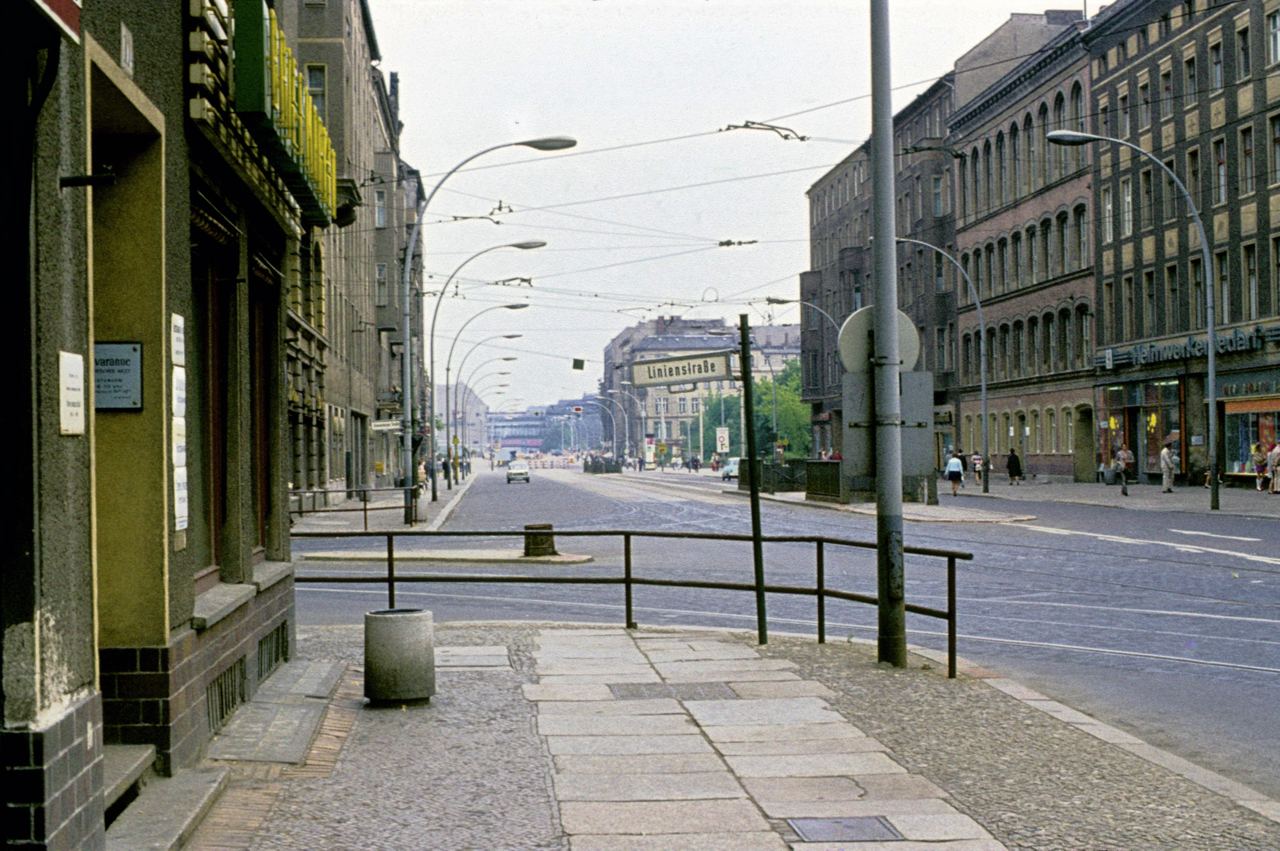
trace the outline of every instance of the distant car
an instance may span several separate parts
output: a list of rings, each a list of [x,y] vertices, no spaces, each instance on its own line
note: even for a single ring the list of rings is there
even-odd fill
[[[530,470],[528,462],[523,460],[514,460],[507,465],[506,480],[509,485],[514,481],[522,481],[526,483],[530,483]]]
[[[721,469],[721,474],[722,480],[737,479],[739,474],[739,458],[728,458]]]

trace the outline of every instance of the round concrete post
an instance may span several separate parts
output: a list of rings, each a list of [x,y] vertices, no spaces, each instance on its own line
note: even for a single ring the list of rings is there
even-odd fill
[[[365,616],[365,695],[371,702],[382,702],[430,698],[435,692],[433,620],[431,611],[409,608],[397,608],[368,612]]]
[[[552,556],[557,555],[552,524],[527,524],[523,527],[525,531],[524,540],[524,557]]]

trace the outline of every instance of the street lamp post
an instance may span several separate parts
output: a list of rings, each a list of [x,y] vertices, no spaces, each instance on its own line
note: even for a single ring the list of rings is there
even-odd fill
[[[611,433],[612,435],[611,442],[616,458],[616,419],[610,409],[606,406],[598,402],[588,399],[583,399],[583,401],[597,407],[609,416],[611,423]]]
[[[453,481],[450,477],[452,471],[449,465],[452,458],[452,449],[450,441],[451,430],[449,421],[450,403],[450,364],[453,352],[459,338],[468,325],[484,314],[497,310],[520,310],[528,307],[528,303],[513,303],[486,308],[474,314],[460,326],[453,339],[446,360],[444,385],[446,394],[445,405],[446,451],[446,483],[450,489]],[[434,330],[435,320],[433,316],[432,329],[432,351],[434,348]],[[432,419],[434,424],[434,392],[432,397]]]
[[[412,484],[411,476],[415,476],[417,470],[412,463],[412,405],[410,392],[412,383],[410,333],[411,302],[410,293],[413,252],[418,242],[426,212],[431,201],[445,182],[466,164],[481,156],[506,147],[522,146],[541,151],[565,150],[578,144],[574,138],[560,136],[540,138],[500,144],[486,148],[467,157],[454,166],[441,177],[418,207],[417,214],[405,251],[402,281],[402,311],[403,333],[406,343],[402,379],[404,399],[402,407],[404,465],[408,471],[406,482]],[[434,419],[434,391],[428,394],[431,444],[433,448],[435,444]],[[405,489],[405,505],[406,523],[412,522],[412,505],[410,488]],[[433,462],[432,467],[432,501],[437,499]],[[434,366],[431,362],[427,380],[435,383]]]
[[[466,386],[473,395],[476,374],[484,367],[490,364],[502,362],[510,363],[518,359],[514,356],[500,356],[488,359],[477,365],[472,371],[469,378],[464,381],[463,376],[465,365],[470,355],[485,342],[481,341],[468,350],[461,360],[458,370],[459,376],[454,385],[454,398],[453,415],[455,422],[461,422],[465,427],[466,419],[466,399],[462,393],[462,388]],[[459,427],[463,445],[467,444],[468,436],[465,430]],[[500,338],[517,337],[523,336],[515,333],[514,335],[495,335]]]
[[[433,309],[429,335],[429,374],[432,385],[432,391],[429,396],[432,457],[434,461],[436,442],[434,429],[435,411],[435,391],[436,375],[434,371],[434,342],[436,323],[441,306],[450,284],[458,273],[473,260],[489,252],[506,248],[514,248],[520,250],[531,250],[544,247],[546,242],[538,240],[492,246],[477,252],[468,257],[451,272],[438,293],[436,303]],[[435,468],[434,462],[431,467],[432,493],[432,500],[437,501],[437,490]],[[448,408],[446,403],[446,419],[448,414]],[[446,382],[446,396],[449,389]]]
[[[625,406],[617,400],[613,399],[606,395],[595,397],[604,400],[618,406],[623,415],[624,427],[624,439],[623,458],[620,460],[624,460],[627,454],[631,443],[629,428],[629,418],[627,414]],[[614,450],[615,460],[619,460],[618,457],[616,442],[616,418],[614,421]]]
[[[950,254],[939,247],[920,240],[898,237],[896,242],[916,244],[934,251],[955,266],[966,283],[971,298],[975,305],[979,329],[980,400],[982,424],[982,452],[983,462],[982,487],[983,493],[989,493],[990,476],[992,468],[989,452],[989,436],[987,378],[986,331],[982,306],[978,293],[969,275],[962,265]]]
[[[1217,346],[1214,285],[1209,244],[1201,217],[1193,197],[1176,173],[1156,156],[1137,145],[1118,138],[1068,130],[1054,130],[1046,134],[1047,140],[1055,145],[1079,146],[1096,142],[1108,142],[1129,148],[1153,163],[1163,171],[1178,188],[1187,205],[1199,236],[1202,256],[1202,276],[1205,292],[1207,335],[1207,356],[1206,375],[1208,462],[1211,492],[1210,510],[1220,510],[1217,463],[1217,443],[1216,350]]]
[[[612,388],[605,391],[609,393],[619,393],[631,399],[635,403],[640,416],[641,432],[642,440],[647,431],[647,412],[644,404],[640,398],[629,392],[620,388]],[[630,444],[630,440],[628,440],[629,449],[632,455],[636,455],[635,447]],[[624,418],[628,423],[628,429],[630,416],[626,415]],[[620,384],[631,384],[627,381],[621,381]]]

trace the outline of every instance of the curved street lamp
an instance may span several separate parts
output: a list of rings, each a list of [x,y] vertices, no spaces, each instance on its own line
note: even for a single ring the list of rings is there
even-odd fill
[[[1193,197],[1176,173],[1156,156],[1137,145],[1118,138],[1068,130],[1055,130],[1047,133],[1046,138],[1050,143],[1067,146],[1080,146],[1096,142],[1109,142],[1131,149],[1153,163],[1167,175],[1180,191],[1186,203],[1199,236],[1202,256],[1202,279],[1204,283],[1207,333],[1206,396],[1207,401],[1208,463],[1211,492],[1210,510],[1220,510],[1217,464],[1217,434],[1216,359],[1217,337],[1210,248],[1205,229]]]
[[[987,381],[986,330],[982,306],[976,288],[964,267],[950,254],[937,246],[920,240],[898,237],[896,242],[916,244],[932,250],[954,265],[966,283],[971,297],[975,305],[979,329],[980,402],[981,406],[983,471],[982,480],[982,493],[989,493],[990,474],[992,469],[989,451],[989,435]]]
[[[460,263],[450,274],[439,291],[433,311],[428,336],[429,348],[428,370],[433,391],[428,395],[430,410],[429,419],[434,425],[435,415],[435,393],[436,375],[434,371],[434,335],[439,311],[450,284],[459,271],[475,259],[489,252],[506,248],[512,248],[520,250],[531,250],[543,247],[547,244],[541,239],[491,246],[473,254]],[[432,465],[432,500],[437,501],[437,491],[434,465]],[[435,437],[433,430],[431,443],[433,457],[436,449]],[[448,405],[446,400],[446,419],[449,412]],[[446,394],[448,393],[447,376],[446,378]]]
[[[402,282],[402,320],[405,354],[402,377],[403,397],[402,411],[403,435],[402,449],[406,471],[406,485],[416,484],[416,468],[412,462],[412,398],[411,394],[412,370],[410,321],[411,313],[410,289],[412,280],[412,257],[419,238],[423,221],[430,202],[448,178],[474,159],[503,148],[521,146],[541,151],[553,151],[571,148],[578,144],[574,138],[562,136],[552,136],[499,144],[486,148],[467,157],[454,166],[441,177],[418,207],[416,220],[405,248]],[[407,486],[405,492],[405,521],[409,524],[413,521],[411,491]],[[437,499],[434,463],[432,469],[432,501]],[[434,420],[434,393],[429,393],[428,398],[431,409],[431,420]],[[428,380],[434,384],[435,376],[429,372]],[[435,436],[432,429],[432,445],[434,448]]]
[[[647,412],[644,402],[637,396],[624,389],[618,388],[611,388],[606,390],[607,393],[619,393],[631,399],[635,404],[640,418],[641,436],[642,440],[647,433]],[[624,419],[627,423],[628,433],[630,416],[626,411],[624,405]],[[630,440],[628,440],[628,444],[629,450],[632,455],[636,455],[635,446],[631,445]],[[620,380],[619,384],[630,384],[630,382]]]
[[[606,406],[598,402],[591,399],[582,399],[586,404],[590,404],[598,408],[610,417],[612,428],[612,447],[616,458],[616,419],[610,409]]]
[[[454,398],[452,414],[455,422],[460,425],[454,426],[462,436],[463,445],[466,446],[467,436],[464,429],[466,421],[465,417],[468,398],[463,395],[462,390],[465,386],[474,397],[475,376],[484,367],[491,364],[501,362],[512,362],[518,359],[514,356],[501,356],[488,359],[478,364],[472,371],[468,379],[463,380],[463,371],[469,355],[481,344],[477,344],[465,354],[459,366],[459,377],[454,383]]]
[[[444,386],[446,395],[445,404],[446,456],[447,462],[452,456],[452,447],[450,441],[450,425],[449,421],[450,401],[450,363],[454,349],[461,334],[469,324],[481,316],[496,310],[520,310],[528,307],[528,303],[512,303],[486,308],[474,314],[460,326],[453,339],[447,356],[445,369],[446,373]],[[446,468],[446,481],[448,488],[452,487],[451,469],[447,463]],[[434,393],[430,397],[432,401],[432,423],[434,426]],[[432,339],[432,350],[434,347]]]
[[[607,395],[596,395],[594,398],[609,402],[617,406],[622,414],[624,423],[624,439],[623,456],[622,460],[625,460],[630,448],[629,418],[624,405],[616,399],[611,398]],[[615,460],[618,456],[616,442],[616,417],[614,420],[614,450]]]

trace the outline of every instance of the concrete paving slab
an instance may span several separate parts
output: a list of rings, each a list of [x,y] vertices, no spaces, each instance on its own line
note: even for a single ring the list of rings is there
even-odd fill
[[[624,834],[746,833],[767,831],[769,826],[754,805],[745,800],[714,800],[710,801],[642,802],[565,802],[560,808],[562,827],[567,834]]]
[[[668,698],[627,700],[623,699],[588,701],[544,701],[538,704],[538,710],[541,715],[608,716],[685,715],[684,709],[678,701]]]
[[[815,739],[788,741],[714,742],[715,748],[724,755],[792,755],[838,753],[860,753],[886,751],[887,747],[875,738],[863,736],[854,738],[834,739]]]
[[[701,726],[715,726],[760,724],[843,723],[844,717],[832,710],[823,699],[809,697],[771,698],[695,701],[687,701],[684,706]]]
[[[835,696],[834,692],[819,682],[808,680],[796,680],[777,682],[730,682],[729,687],[743,699],[785,697],[813,697],[830,698]]]
[[[652,675],[652,669],[647,663],[621,659],[613,660],[578,660],[567,662],[560,660],[549,661],[541,659],[535,661],[535,672],[540,676],[576,676],[601,674]]]
[[[803,777],[799,778],[746,778],[742,782],[748,793],[757,800],[770,800],[779,802],[794,801],[855,801],[864,797],[865,791],[857,782],[847,777]]]
[[[693,734],[698,732],[697,726],[684,715],[654,715],[630,717],[588,716],[563,715],[539,715],[536,724],[538,734],[546,736],[644,736]]]
[[[784,670],[728,670],[720,672],[710,671],[701,672],[693,671],[674,673],[663,672],[663,679],[670,683],[718,682],[781,681],[797,681],[801,678],[792,671]]]
[[[653,664],[692,661],[717,661],[759,659],[758,654],[749,648],[731,645],[724,645],[719,647],[654,649],[645,649],[645,654]]]
[[[958,814],[948,815],[889,815],[888,820],[908,840],[931,842],[972,839],[991,840],[991,836],[984,828],[967,815]]]
[[[148,783],[139,796],[116,820],[106,834],[106,851],[137,851],[141,849],[166,849],[182,847],[194,832],[200,821],[226,785],[229,773],[227,767],[204,767],[180,772],[174,776],[155,779]]]
[[[604,775],[622,773],[651,774],[701,773],[727,770],[725,763],[713,752],[684,754],[594,755],[560,755],[553,758],[556,770],[564,774],[576,773],[596,775]]]
[[[692,673],[719,673],[740,671],[749,672],[787,670],[794,669],[797,665],[789,659],[741,659],[698,661],[655,663],[655,667],[666,677]]]
[[[254,701],[270,701],[279,702],[294,701],[308,698],[317,699],[326,699],[333,693],[347,666],[341,662],[296,660],[280,665],[259,687],[254,696]]]
[[[887,841],[881,842],[861,842],[857,844],[856,851],[1006,851],[1006,846],[994,840],[958,840],[949,842]],[[850,845],[846,843],[801,843],[792,843],[790,848],[808,851],[850,851]]]
[[[757,803],[767,816],[774,818],[854,818],[903,815],[953,815],[959,813],[949,802],[937,798],[897,800],[890,799],[851,801],[773,801],[756,797]]]
[[[720,725],[703,727],[705,734],[714,742],[785,741],[810,740],[831,740],[857,738],[865,736],[862,732],[845,721],[829,723],[768,724],[752,725]]]
[[[883,753],[873,753],[752,756],[725,756],[726,761],[734,772],[741,777],[791,777],[852,776],[857,783],[857,775],[864,774],[905,773],[905,769]]]
[[[920,775],[893,773],[891,774],[860,774],[856,781],[864,790],[867,799],[907,799],[944,798],[948,797],[944,790]]]
[[[541,684],[548,685],[600,684],[619,683],[656,683],[661,681],[658,675],[652,671],[645,673],[605,673],[574,675],[569,674],[545,675],[540,677]]]
[[[664,774],[642,774],[624,773],[606,774],[558,773],[553,777],[557,801],[660,801],[746,798],[746,793],[733,775],[725,769],[713,772]]]
[[[208,756],[212,759],[299,764],[304,763],[309,747],[326,709],[325,703],[315,702],[304,704],[274,703],[254,701],[239,707],[225,727],[208,745]]]
[[[551,684],[539,683],[522,685],[522,691],[526,699],[532,701],[552,701],[556,702],[573,701],[610,701],[613,696],[607,685],[602,683],[580,684]]]
[[[667,754],[691,754],[711,752],[711,746],[699,735],[668,735],[664,736],[551,736],[546,738],[548,752],[555,756],[575,754],[590,755]]]
[[[612,836],[586,835],[572,837],[570,841],[571,851],[784,851],[789,847],[777,834],[770,832],[752,833],[672,834],[644,836]]]

